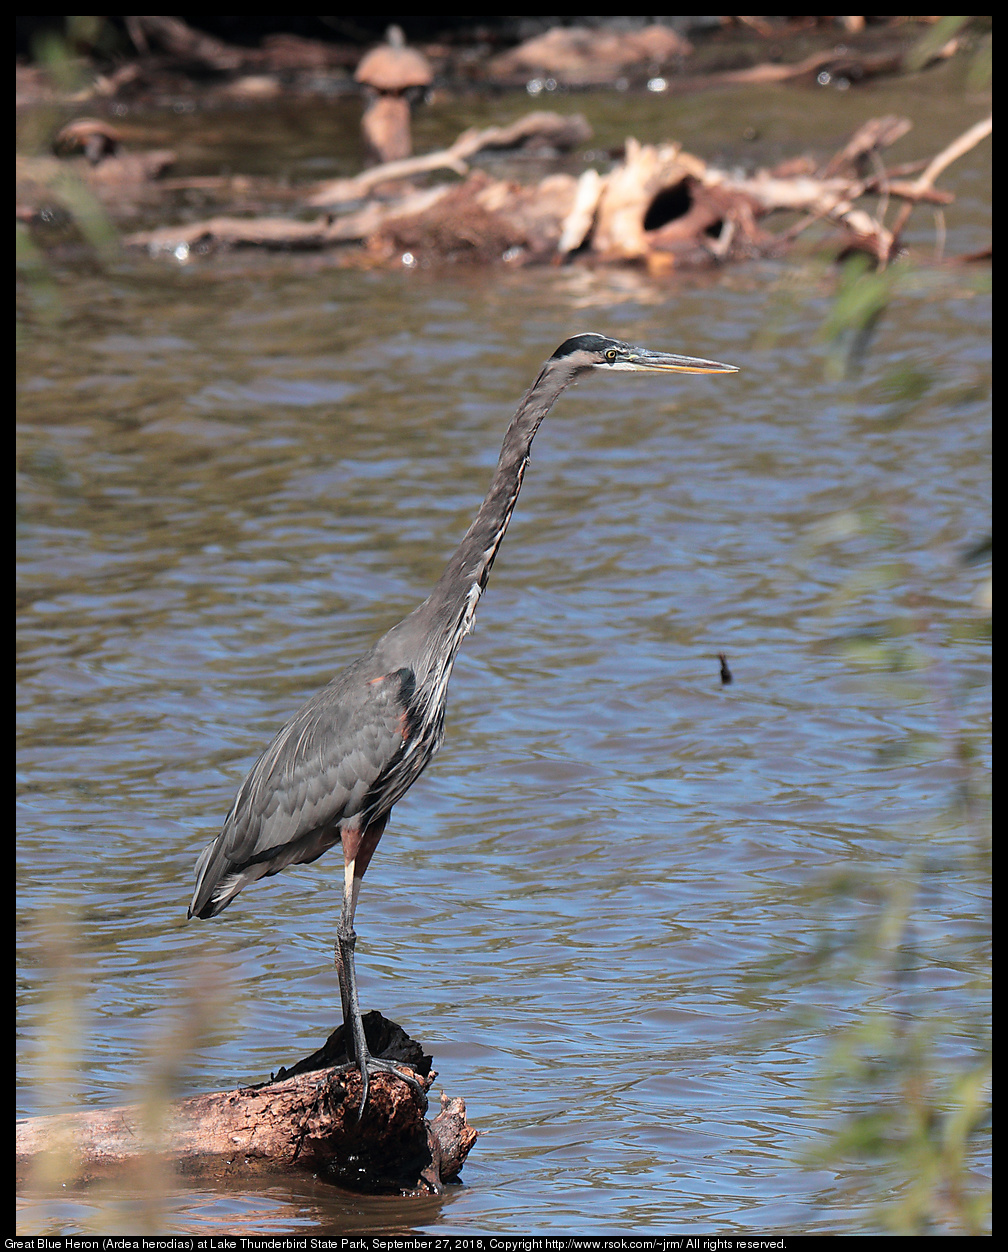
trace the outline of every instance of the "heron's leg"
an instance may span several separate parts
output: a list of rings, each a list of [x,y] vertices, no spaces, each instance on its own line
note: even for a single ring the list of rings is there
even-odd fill
[[[353,1042],[349,1038],[351,1014],[346,970],[347,966],[339,936],[340,926],[337,928],[337,938],[334,948],[335,964],[339,982],[344,1029],[344,1033],[348,1040],[347,1045],[348,1055]],[[343,910],[341,907],[341,922]]]
[[[334,948],[335,964],[338,977],[345,1034],[349,1037],[351,1014],[348,992],[347,965],[340,940],[341,933],[353,934],[352,921],[355,903],[352,898],[348,901],[345,881],[339,921],[337,928],[337,938]],[[348,1049],[352,1044],[348,1043]]]
[[[359,1068],[362,1080],[362,1097],[358,1118],[362,1117],[368,1096],[370,1075],[381,1070],[393,1073],[422,1094],[425,1087],[411,1074],[402,1072],[396,1062],[370,1056],[367,1046],[359,1003],[355,966],[356,935],[353,923],[362,880],[386,824],[387,816],[369,826],[362,837],[354,832],[344,832],[343,843],[345,864],[344,883],[340,920],[337,930],[336,963],[339,978],[344,1019],[344,1035],[348,1055],[355,1068]]]
[[[368,1055],[364,1035],[356,981],[355,960],[355,949],[357,937],[353,922],[362,879],[355,874],[356,862],[352,859],[346,862],[340,921],[337,929],[336,962],[340,986],[344,1023],[344,1036],[348,1057],[353,1061],[360,1062]],[[366,1099],[367,1076],[362,1066]]]
[[[387,817],[372,824],[362,835],[359,829],[351,826],[343,830],[341,837],[345,866],[342,902],[335,949],[335,960],[340,988],[347,1053],[351,1060],[359,1059],[361,1051],[357,1044],[363,1035],[356,985],[354,953],[356,941],[354,918],[364,870],[369,862],[386,824]]]

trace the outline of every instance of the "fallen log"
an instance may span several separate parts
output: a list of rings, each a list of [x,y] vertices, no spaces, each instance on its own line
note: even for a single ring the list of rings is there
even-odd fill
[[[566,86],[579,87],[609,85],[623,76],[643,79],[665,67],[676,68],[694,50],[687,39],[665,25],[652,24],[640,30],[619,31],[578,26],[554,27],[491,59],[485,69],[491,81],[521,87],[534,75],[553,78]]]
[[[129,35],[141,56],[150,56],[152,46],[160,47],[164,52],[184,64],[220,72],[237,70],[245,59],[241,49],[211,35],[195,29],[179,18],[164,16],[129,16],[124,19]]]
[[[475,171],[462,183],[449,188],[420,211],[389,211],[365,240],[370,255],[383,260],[396,259],[406,254],[443,260],[493,263],[504,260],[513,264],[556,259],[562,230],[576,204],[579,182],[571,175],[551,174],[532,187],[505,180],[493,179],[481,171]]]
[[[947,206],[955,197],[933,185],[939,173],[991,132],[990,118],[972,128],[931,161],[912,182],[902,175],[918,171],[920,165],[885,167],[879,154],[909,130],[908,120],[888,115],[863,124],[834,158],[820,167],[809,157],[746,174],[715,168],[676,144],[645,145],[628,138],[621,161],[605,174],[589,168],[580,177],[554,172],[530,187],[477,169],[459,182],[365,198],[372,179],[384,183],[423,167],[463,162],[476,150],[540,132],[551,115],[533,114],[512,126],[465,132],[448,150],[394,163],[315,189],[307,204],[366,198],[349,213],[319,214],[315,219],[221,217],[133,234],[125,242],[157,254],[187,257],[192,249],[243,245],[282,248],[323,248],[358,243],[373,262],[414,265],[445,261],[523,264],[557,262],[576,256],[613,264],[643,264],[660,272],[784,253],[807,228],[819,224],[832,228],[838,257],[853,249],[868,253],[883,267],[893,257],[908,213],[918,203]],[[765,223],[776,213],[799,219],[776,232]],[[892,201],[904,201],[893,226],[886,225],[887,207]]]
[[[768,62],[742,69],[719,72],[712,75],[708,81],[728,85],[781,83],[815,75],[823,85],[832,81],[858,82],[873,77],[898,73],[905,68],[905,54],[901,51],[895,52],[859,53],[846,49],[831,49],[814,53],[796,63]],[[959,50],[959,39],[952,39],[929,53],[925,64],[950,58]]]
[[[217,1180],[304,1172],[344,1186],[375,1193],[433,1194],[457,1177],[477,1135],[467,1122],[464,1101],[442,1095],[440,1111],[431,1122],[424,1119],[428,1101],[404,1082],[383,1071],[371,1078],[368,1105],[358,1121],[362,1085],[359,1073],[347,1065],[341,1026],[317,1052],[255,1086],[200,1095],[170,1104],[148,1104],[25,1119],[16,1125],[16,1181],[19,1188],[45,1184],[82,1185],[158,1161],[182,1176]],[[429,1056],[398,1026],[372,1011],[363,1020],[371,1054],[394,1060],[419,1077],[428,1091],[435,1077]]]
[[[467,129],[447,148],[378,165],[353,177],[326,181],[317,187],[307,201],[310,207],[332,207],[359,199],[381,184],[414,177],[419,174],[444,169],[464,176],[469,170],[467,162],[481,150],[544,146],[560,151],[570,150],[592,138],[592,129],[581,114],[566,116],[537,110],[508,125]]]

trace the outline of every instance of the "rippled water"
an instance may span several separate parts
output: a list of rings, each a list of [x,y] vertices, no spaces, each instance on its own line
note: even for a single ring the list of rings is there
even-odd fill
[[[857,378],[832,380],[819,330],[832,305],[833,277],[813,265],[762,264],[692,281],[654,283],[635,272],[349,273],[297,258],[223,260],[174,271],[131,260],[100,276],[78,268],[57,275],[64,320],[23,340],[19,402],[17,714],[18,1114],[125,1102],[168,1064],[185,1094],[257,1079],[315,1048],[340,1018],[332,951],[341,879],[338,853],[249,888],[219,920],[186,923],[195,856],[216,831],[250,762],[294,707],[426,595],[479,503],[514,405],[556,343],[582,329],[738,364],[729,378],[592,378],[564,396],[539,433],[520,502],[451,685],[445,748],[395,811],[365,885],[357,921],[362,997],[426,1044],[449,1094],[463,1096],[481,1136],[457,1188],[440,1201],[366,1200],[305,1181],[234,1194],[182,1189],[158,1198],[99,1194],[22,1202],[24,1229],[105,1229],[154,1204],[159,1230],[610,1230],[874,1228],[867,1167],[800,1167],[837,1115],[812,1086],[833,1037],[895,999],[907,1017],[984,1018],[986,877],[970,825],[948,815],[961,778],[953,745],[968,735],[980,779],[990,770],[989,619],[972,603],[982,574],[959,557],[990,530],[990,300],[968,270],[919,276],[892,301]],[[826,889],[846,874],[885,886],[922,861],[942,866],[918,912],[911,992],[862,972],[837,981],[817,958],[864,923],[878,896]],[[964,248],[990,223],[982,159],[960,170]],[[839,642],[862,636],[919,657],[920,668],[857,662]],[[970,1039],[954,1027],[940,1041],[950,1064],[969,1054]],[[726,653],[735,682],[721,685],[718,653]]]

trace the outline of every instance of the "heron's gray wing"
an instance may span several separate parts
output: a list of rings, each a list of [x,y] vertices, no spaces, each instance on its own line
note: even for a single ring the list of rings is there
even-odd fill
[[[189,914],[211,915],[221,909],[245,883],[298,862],[313,860],[338,840],[341,824],[358,817],[366,825],[380,810],[382,782],[400,758],[409,735],[409,706],[414,686],[413,672],[406,668],[368,678],[356,665],[310,699],[284,726],[256,762],[243,783],[218,838],[204,850],[197,865],[197,883]]]

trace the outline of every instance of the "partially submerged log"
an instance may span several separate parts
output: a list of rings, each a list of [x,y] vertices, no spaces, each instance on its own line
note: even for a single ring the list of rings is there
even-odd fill
[[[139,202],[157,194],[152,190],[161,174],[176,161],[175,153],[170,150],[152,150],[133,152],[120,150],[95,160],[90,156],[57,157],[53,156],[16,157],[16,216],[22,221],[33,221],[48,210],[69,211],[75,215],[93,196],[109,216],[116,214],[122,219],[135,212]]]
[[[383,259],[399,258],[405,254],[455,261],[526,263],[530,261],[549,261],[557,256],[564,223],[576,204],[578,180],[569,174],[550,174],[533,187],[495,178],[477,170],[462,183],[450,188],[419,211],[406,213],[389,210],[365,239],[370,254]]]
[[[244,58],[242,50],[215,37],[191,27],[180,18],[166,16],[130,16],[123,18],[128,32],[139,53],[148,56],[153,48],[158,48],[184,64],[199,68],[222,72],[236,70],[242,65]]]
[[[592,138],[592,129],[581,114],[567,116],[545,111],[535,111],[508,125],[469,129],[461,133],[449,148],[376,166],[352,178],[330,180],[318,186],[309,197],[307,203],[313,207],[333,207],[363,198],[377,186],[414,177],[422,173],[445,169],[460,175],[469,173],[468,160],[485,149],[548,148],[558,151],[568,151]]]
[[[834,230],[837,256],[860,249],[884,266],[896,253],[908,214],[916,203],[947,204],[953,197],[932,185],[940,172],[992,131],[990,120],[977,124],[931,161],[917,180],[898,177],[907,167],[887,171],[879,152],[908,131],[908,120],[886,116],[862,125],[838,154],[819,169],[811,159],[745,175],[715,168],[677,144],[645,145],[628,138],[622,159],[607,174],[588,169],[581,177],[551,173],[532,186],[493,177],[482,169],[468,173],[461,182],[371,198],[347,213],[307,220],[224,217],[132,235],[126,243],[157,253],[239,244],[312,249],[357,242],[376,260],[416,263],[449,260],[522,263],[560,261],[577,253],[605,263],[641,263],[659,272],[674,267],[718,264],[786,251],[803,230],[818,223]],[[467,171],[466,162],[479,148],[501,144],[542,129],[542,115],[533,115],[509,127],[465,132],[448,150],[377,167],[354,179],[325,184],[307,200],[312,207],[360,200],[369,189],[433,167]],[[765,222],[776,212],[798,217],[783,230],[771,231]],[[904,201],[893,225],[886,224],[886,209],[893,200]]]
[[[77,1186],[157,1160],[184,1176],[218,1179],[305,1172],[342,1185],[371,1192],[438,1193],[458,1175],[477,1135],[466,1119],[464,1101],[442,1095],[440,1111],[431,1122],[424,1119],[427,1101],[404,1082],[385,1072],[373,1076],[365,1115],[358,1121],[361,1093],[360,1073],[347,1068],[341,1026],[316,1053],[256,1086],[201,1095],[158,1108],[140,1105],[28,1119],[16,1123],[16,1174],[19,1187],[45,1182]],[[415,1073],[429,1090],[435,1076],[429,1056],[397,1026],[373,1011],[364,1016],[365,1031],[372,1054],[396,1060]]]
[[[622,77],[644,78],[670,66],[675,67],[694,50],[686,38],[664,25],[653,24],[639,30],[622,31],[580,27],[556,27],[492,58],[487,67],[488,77],[495,81],[522,86],[533,75],[548,76],[567,86],[607,85]]]
[[[80,117],[61,127],[52,141],[53,156],[16,156],[16,212],[20,219],[29,221],[48,208],[80,207],[82,191],[87,198],[96,197],[106,211],[125,214],[176,159],[176,153],[166,149],[131,151],[126,146],[128,135],[125,129],[96,118]]]
[[[609,175],[599,201],[592,238],[592,247],[603,259],[611,261],[642,260],[650,249],[648,210],[659,198],[684,185],[688,179],[699,185],[707,173],[707,167],[701,159],[684,152],[680,144],[660,145],[644,145],[628,138],[623,160]],[[690,208],[676,205],[674,210],[670,207],[670,221],[688,215]]]

